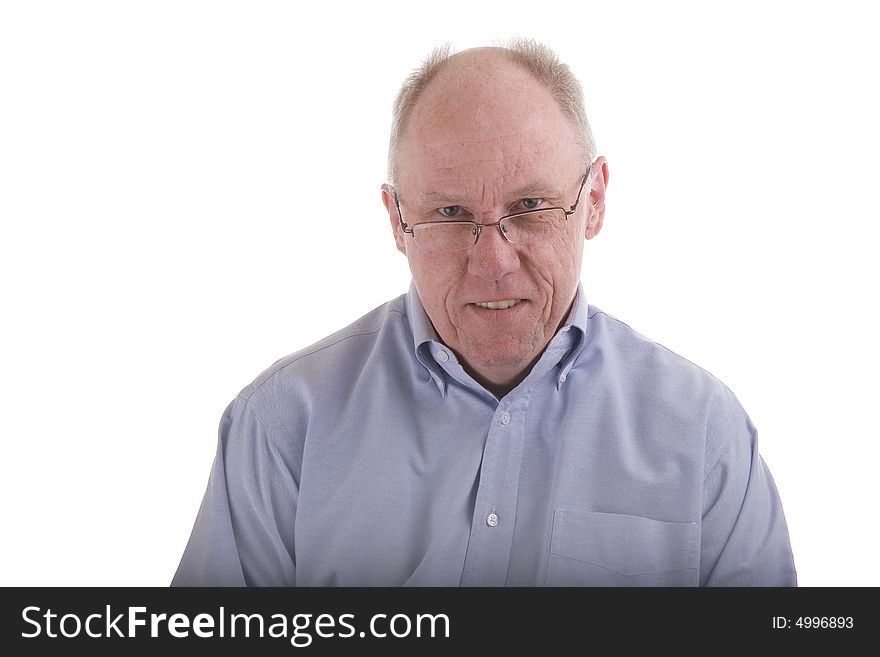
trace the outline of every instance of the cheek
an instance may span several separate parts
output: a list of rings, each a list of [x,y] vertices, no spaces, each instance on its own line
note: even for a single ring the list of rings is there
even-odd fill
[[[554,287],[565,286],[571,278],[575,278],[582,251],[581,243],[576,241],[572,235],[563,234],[554,240],[543,245],[544,247],[534,260],[534,267],[541,276],[549,281]]]
[[[574,221],[569,224],[568,229],[554,244],[555,260],[559,271],[572,277],[576,277],[579,270],[582,256],[584,240],[584,226],[582,221]]]
[[[580,275],[580,267],[583,249],[583,241],[577,239],[575,235],[569,234],[563,234],[557,239],[546,245],[546,250],[542,252],[541,258],[536,261],[533,266],[541,280],[546,281],[547,285],[552,287],[552,299],[547,300],[555,303],[561,301],[566,302],[579,281]]]
[[[408,256],[411,271],[415,280],[423,304],[432,309],[438,309],[445,304],[445,300],[461,278],[461,265],[454,259],[448,256],[441,256],[430,254],[415,254],[411,249]]]

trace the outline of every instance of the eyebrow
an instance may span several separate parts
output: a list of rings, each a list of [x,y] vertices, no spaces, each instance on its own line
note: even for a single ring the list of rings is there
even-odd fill
[[[564,193],[561,189],[552,187],[542,183],[531,183],[514,189],[504,195],[506,197],[516,200],[524,198],[540,198],[561,199]],[[422,191],[419,196],[422,201],[426,203],[442,203],[458,205],[464,205],[468,203],[468,199],[455,193],[450,193],[435,191]]]

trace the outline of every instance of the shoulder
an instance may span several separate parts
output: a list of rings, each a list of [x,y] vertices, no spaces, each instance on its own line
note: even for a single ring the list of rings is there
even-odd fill
[[[638,332],[628,324],[614,316],[590,304],[588,311],[587,345],[584,354],[587,358],[600,356],[640,377],[662,377],[683,383],[687,382],[715,388],[727,388],[720,380],[705,369],[684,357]]]
[[[339,387],[339,376],[355,375],[376,350],[402,344],[407,340],[412,341],[406,310],[405,295],[402,295],[376,308],[344,328],[313,344],[277,360],[240,391],[238,397],[254,408],[294,402],[303,388],[331,380]]]
[[[731,420],[731,415],[744,412],[733,392],[717,377],[692,361],[643,335],[626,323],[596,307],[588,306],[587,343],[581,358],[585,365],[601,371],[635,403],[668,414],[691,417],[705,423],[709,435]]]

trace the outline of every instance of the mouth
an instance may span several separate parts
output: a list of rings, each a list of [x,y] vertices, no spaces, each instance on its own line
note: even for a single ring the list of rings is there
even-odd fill
[[[520,303],[523,299],[504,299],[506,300],[501,300],[481,302],[477,302],[473,305],[490,310],[505,310],[514,306]]]

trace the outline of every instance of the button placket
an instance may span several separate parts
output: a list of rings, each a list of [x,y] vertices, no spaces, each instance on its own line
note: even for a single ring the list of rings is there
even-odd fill
[[[528,411],[520,395],[513,394],[502,401],[496,399],[493,417],[489,426],[480,471],[480,477],[472,519],[472,529],[461,581],[463,586],[503,586],[507,580],[513,547],[513,538],[517,505],[518,482],[522,456],[524,427],[522,421]]]

